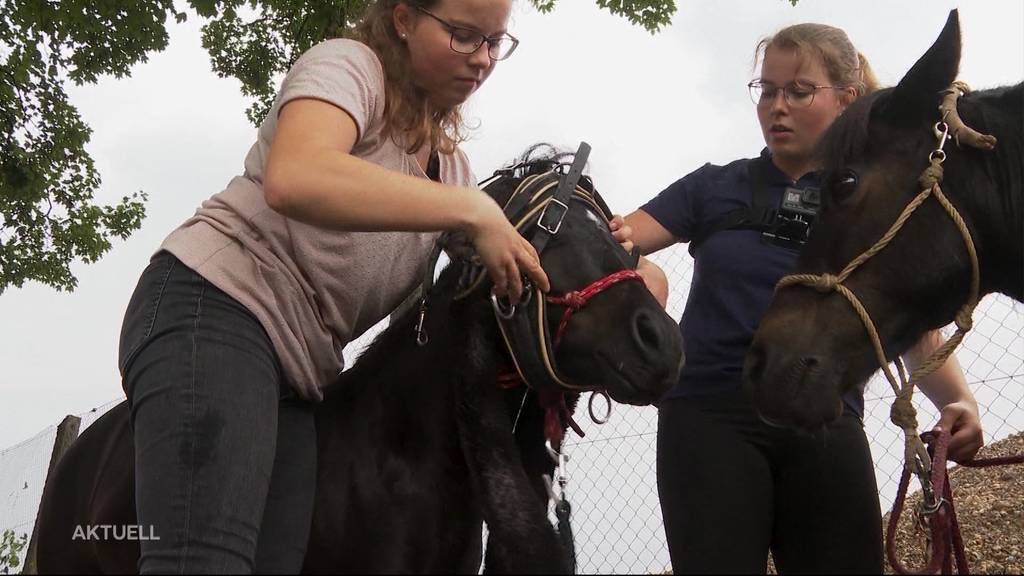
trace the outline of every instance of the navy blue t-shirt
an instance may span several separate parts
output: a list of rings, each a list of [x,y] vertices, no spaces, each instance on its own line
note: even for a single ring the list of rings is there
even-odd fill
[[[744,358],[758,324],[768,308],[776,283],[795,268],[798,251],[763,241],[758,230],[724,230],[711,235],[696,250],[693,276],[689,294],[680,323],[685,355],[685,364],[678,383],[665,398],[711,394],[737,389],[741,386]],[[750,168],[755,159],[741,159],[724,166],[707,164],[672,184],[641,208],[675,236],[688,243],[696,232],[733,210],[751,206],[754,190]],[[817,173],[806,174],[794,183],[768,160],[763,171],[770,206],[778,206],[785,187],[815,187],[819,185]],[[859,415],[863,415],[863,390],[856,390],[844,397],[847,406]],[[763,149],[761,158],[770,159],[768,151]]]

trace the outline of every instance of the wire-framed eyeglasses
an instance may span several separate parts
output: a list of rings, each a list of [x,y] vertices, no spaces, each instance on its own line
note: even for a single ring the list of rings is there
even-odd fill
[[[769,104],[775,100],[780,90],[782,90],[786,101],[791,108],[806,108],[811,105],[818,90],[827,89],[844,90],[846,86],[836,86],[818,85],[796,82],[792,82],[781,88],[771,83],[756,79],[748,84],[751,99],[756,105]]]
[[[491,59],[497,61],[507,59],[514,51],[520,41],[506,32],[497,36],[489,37],[476,30],[452,24],[423,8],[416,6],[417,10],[433,18],[446,28],[451,33],[450,48],[454,51],[461,54],[473,54],[486,42],[488,46],[487,52]]]

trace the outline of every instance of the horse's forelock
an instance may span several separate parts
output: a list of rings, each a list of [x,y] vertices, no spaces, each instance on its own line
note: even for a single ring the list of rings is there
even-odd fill
[[[854,159],[864,154],[869,143],[869,123],[875,106],[884,106],[891,89],[886,89],[865,96],[852,103],[833,123],[825,132],[816,150],[818,164],[827,172],[846,166]]]
[[[543,173],[549,171],[564,162],[571,162],[574,156],[573,152],[562,150],[548,143],[538,143],[531,146],[513,162],[513,165],[518,165],[524,167],[524,176]]]

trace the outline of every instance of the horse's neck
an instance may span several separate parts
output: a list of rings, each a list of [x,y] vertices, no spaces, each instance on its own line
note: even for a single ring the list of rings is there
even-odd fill
[[[1024,83],[1013,87],[986,91],[977,94],[974,105],[966,108],[964,116],[968,125],[995,136],[998,141],[995,150],[987,152],[969,151],[970,157],[979,163],[975,169],[984,173],[984,179],[992,183],[993,187],[974,186],[970,168],[964,168],[964,174],[951,174],[964,183],[959,187],[964,193],[976,231],[981,237],[980,257],[983,261],[982,289],[986,292],[999,292],[1024,302],[1024,181],[1024,135],[1021,128],[1024,122]]]
[[[432,301],[425,320],[425,335],[429,340],[425,346],[418,345],[416,327],[420,316],[415,306],[391,323],[370,345],[352,368],[343,374],[336,385],[328,388],[327,401],[337,413],[357,413],[377,403],[381,394],[401,402],[429,403],[446,394],[444,389],[453,378],[471,379],[494,369],[494,353],[487,351],[495,345],[495,337],[488,332],[487,317],[481,318],[482,313],[489,313],[489,309],[455,305],[449,299]]]

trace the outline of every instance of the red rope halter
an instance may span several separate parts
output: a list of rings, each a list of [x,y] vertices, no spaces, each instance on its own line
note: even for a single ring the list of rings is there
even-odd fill
[[[566,307],[557,330],[553,343],[557,349],[572,314],[583,308],[593,297],[617,283],[628,280],[638,280],[643,282],[643,278],[633,269],[624,269],[604,277],[580,290],[569,292],[561,296],[549,295],[544,298],[549,303]],[[564,392],[539,391],[541,405],[545,411],[544,434],[556,450],[560,447],[564,436],[562,428],[563,422],[581,437],[585,436],[584,432],[574,420],[565,403]],[[505,389],[515,388],[523,382],[514,370],[506,370],[498,374],[498,385]]]
[[[578,291],[572,291],[560,296],[550,295],[546,296],[546,301],[551,304],[560,305],[566,307],[558,327],[554,340],[554,346],[558,345],[566,329],[569,320],[573,313],[577,312],[593,297],[615,284],[627,280],[638,280],[643,282],[643,278],[633,269],[624,269],[600,279]]]

